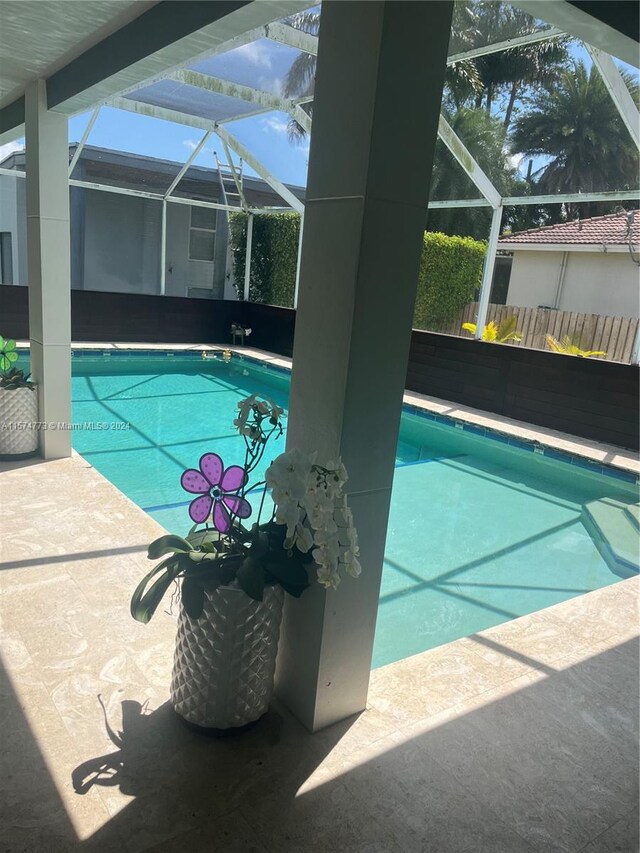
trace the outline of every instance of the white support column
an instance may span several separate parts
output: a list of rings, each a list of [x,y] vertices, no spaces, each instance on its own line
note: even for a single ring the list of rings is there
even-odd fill
[[[67,116],[47,110],[46,81],[38,80],[28,84],[25,94],[27,249],[29,281],[29,317],[32,378],[38,384],[39,418],[41,422],[65,424],[71,422],[71,347],[69,179],[68,137]],[[45,459],[62,458],[71,455],[71,429],[55,428],[40,431],[40,450]]]
[[[250,287],[251,257],[252,259],[252,244],[253,222],[254,216],[252,213],[248,213],[246,246],[245,263],[244,290],[243,295],[244,301],[249,301]]]
[[[494,271],[496,254],[502,219],[503,208],[499,206],[493,210],[489,239],[484,264],[478,304],[478,309],[476,323],[476,338],[481,340],[486,323]]]
[[[349,473],[349,499],[360,535],[363,575],[357,580],[346,577],[337,591],[326,591],[314,582],[300,599],[287,598],[276,674],[277,694],[308,728],[314,731],[362,710],[366,702],[393,475],[431,173],[453,3],[327,2],[322,10],[312,134],[288,425],[287,447],[317,452],[320,463],[341,455]],[[403,167],[413,180],[399,181],[394,150],[403,151]]]
[[[160,261],[160,295],[165,295],[166,291],[166,246],[167,224],[167,203],[164,198],[162,201],[161,226]]]
[[[295,284],[294,293],[293,308],[297,310],[299,290],[301,263],[304,228],[304,212],[300,216],[300,225],[297,260]]]

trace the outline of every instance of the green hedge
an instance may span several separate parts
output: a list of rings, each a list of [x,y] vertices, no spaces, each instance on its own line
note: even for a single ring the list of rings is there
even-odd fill
[[[448,236],[441,233],[425,232],[417,292],[414,319],[414,328],[437,330],[445,327],[468,302],[472,301],[480,284],[486,243],[466,237]],[[289,307],[293,306],[300,221],[298,214],[283,213],[279,214],[254,214],[250,290],[250,301]],[[242,298],[244,286],[247,215],[242,213],[230,215],[230,235],[233,257],[234,279],[238,296]]]
[[[254,214],[252,241],[252,252],[249,295],[250,301],[288,307],[293,306],[299,238],[300,216],[294,213]],[[235,213],[230,215],[230,236],[233,259],[234,282],[238,296],[242,298],[244,287],[247,226],[247,214]]]
[[[481,281],[483,263],[486,251],[486,243],[467,237],[450,236],[435,232],[425,232],[414,314],[414,328],[437,331],[447,326],[467,303],[473,300]]]

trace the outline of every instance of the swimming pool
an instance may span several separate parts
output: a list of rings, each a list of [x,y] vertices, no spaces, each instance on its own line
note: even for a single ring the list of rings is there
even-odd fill
[[[604,498],[629,504],[639,501],[637,487],[631,474],[608,475],[588,463],[517,441],[485,434],[485,430],[405,409],[398,446],[373,663],[380,666],[617,581],[623,577],[611,569],[590,534],[583,512],[585,505]],[[289,373],[266,367],[250,359],[204,360],[196,353],[75,352],[73,362],[73,423],[108,425],[74,430],[73,447],[133,501],[171,531],[184,534],[190,525],[186,509],[190,499],[180,488],[180,472],[196,464],[202,453],[215,449],[227,464],[241,463],[242,446],[232,425],[236,402],[251,393],[266,394],[287,409]]]

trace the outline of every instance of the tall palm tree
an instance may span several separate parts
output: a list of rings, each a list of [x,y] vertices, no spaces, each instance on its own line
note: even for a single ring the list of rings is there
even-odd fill
[[[632,189],[637,184],[639,163],[638,152],[595,66],[589,72],[583,62],[577,62],[573,69],[562,72],[555,85],[540,91],[532,101],[532,109],[515,120],[511,142],[512,152],[530,156],[546,156],[551,161],[533,174],[537,192],[544,194],[567,192],[585,192]],[[637,103],[639,95],[638,86],[630,75],[623,73],[623,78]],[[582,215],[593,215],[601,210],[593,206],[585,213],[585,205],[581,205]]]

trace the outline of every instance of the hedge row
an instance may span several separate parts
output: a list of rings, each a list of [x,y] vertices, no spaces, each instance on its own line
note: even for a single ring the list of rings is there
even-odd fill
[[[480,284],[486,244],[467,237],[448,236],[441,233],[425,232],[414,314],[414,328],[438,330],[445,327],[467,303],[473,300]],[[298,214],[254,214],[249,301],[292,307],[295,284],[300,220]],[[235,287],[241,299],[244,287],[247,225],[247,214],[237,213],[230,216],[230,235],[233,257]]]
[[[474,299],[481,282],[483,264],[486,251],[486,243],[469,237],[450,236],[437,232],[425,232],[414,313],[414,328],[437,331],[447,326],[465,305]]]
[[[281,213],[277,214],[255,214],[253,218],[251,264],[249,297],[250,301],[292,308],[293,304],[297,264],[300,218],[297,214]],[[243,298],[245,271],[247,229],[248,216],[243,213],[233,213],[230,217],[230,236],[233,259],[234,282],[239,298]]]

